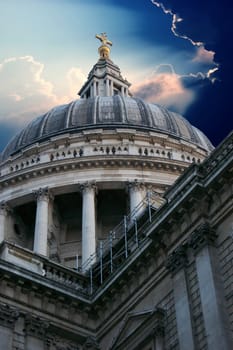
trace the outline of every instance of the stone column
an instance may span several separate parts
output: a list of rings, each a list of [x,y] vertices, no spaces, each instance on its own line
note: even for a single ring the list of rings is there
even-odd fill
[[[189,299],[186,281],[185,271],[185,267],[187,263],[187,257],[186,253],[187,247],[185,246],[180,246],[168,257],[166,266],[172,274],[173,288],[175,304],[176,315],[178,336],[179,340],[180,350],[195,350],[192,328],[190,307],[189,306]]]
[[[93,86],[93,82],[90,87],[90,96],[92,99],[93,95],[94,87]]]
[[[35,226],[34,245],[33,249],[36,253],[47,256],[47,250],[48,228],[48,216],[49,218],[48,211],[49,201],[51,197],[51,195],[49,192],[48,188],[41,188],[37,191],[35,191],[35,195],[37,200],[36,219]]]
[[[124,98],[125,95],[125,90],[123,86],[121,86],[121,93]]]
[[[106,96],[109,96],[109,79],[106,79],[105,83],[106,91]]]
[[[96,224],[95,205],[95,198],[96,186],[91,183],[86,183],[81,186],[83,200],[82,203],[82,265],[86,262],[96,250],[96,235],[95,228]]]
[[[7,215],[8,215],[10,211],[10,207],[8,206],[6,202],[4,202],[4,201],[0,203],[0,244],[5,238],[6,229],[7,219]]]
[[[191,237],[189,244],[193,248],[196,259],[196,266],[198,278],[200,293],[203,315],[207,339],[208,349],[215,350],[223,349],[228,350],[233,349],[233,343],[230,324],[226,309],[224,294],[219,268],[218,257],[214,243],[216,239],[216,234],[206,222],[200,228],[195,231]]]
[[[128,184],[130,199],[130,212],[132,216],[132,219],[140,214],[141,212],[144,208],[142,204],[143,196],[143,184],[136,180],[133,182],[129,182]],[[139,205],[141,202],[141,206]]]
[[[96,82],[94,79],[93,86],[93,96],[95,97],[97,95],[96,86]]]
[[[114,95],[113,90],[113,81],[111,80],[109,81],[110,85],[110,96],[113,96]]]

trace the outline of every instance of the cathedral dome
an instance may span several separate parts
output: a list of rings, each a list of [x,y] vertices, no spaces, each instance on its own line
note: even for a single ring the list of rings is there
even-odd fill
[[[2,160],[6,160],[10,156],[30,145],[46,140],[53,136],[68,133],[77,133],[83,130],[101,128],[133,128],[139,130],[152,131],[169,135],[197,145],[207,151],[211,151],[213,147],[208,139],[201,131],[190,124],[185,118],[158,105],[147,103],[138,98],[129,97],[125,97],[120,94],[112,96],[97,96],[86,99],[79,99],[68,104],[56,107],[43,115],[36,118],[9,142],[2,154]]]
[[[0,208],[6,215],[0,215],[0,228],[4,226],[4,220],[10,220],[6,224],[9,229],[8,239],[36,253],[46,256],[69,267],[76,268],[81,264],[84,272],[88,270],[93,257],[104,240],[108,247],[110,240],[121,237],[127,225],[131,226],[135,219],[139,218],[146,213],[151,216],[151,207],[154,212],[165,202],[164,193],[191,164],[196,168],[214,148],[202,132],[193,126],[182,116],[156,104],[148,103],[130,94],[130,83],[122,76],[119,68],[109,57],[111,43],[104,32],[96,37],[102,41],[99,50],[100,57],[92,68],[85,82],[78,93],[80,98],[67,104],[55,107],[32,121],[17,135],[9,143],[1,155],[0,174],[1,204]]]

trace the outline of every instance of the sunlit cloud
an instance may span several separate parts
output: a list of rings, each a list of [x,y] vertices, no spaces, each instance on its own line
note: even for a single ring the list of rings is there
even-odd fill
[[[183,114],[189,106],[195,99],[195,91],[185,88],[182,83],[182,77],[175,73],[173,67],[170,65],[166,65],[163,67],[163,65],[159,65],[156,70],[152,76],[137,84],[133,86],[131,90],[134,95],[139,97],[151,103],[155,103],[159,104]],[[166,68],[164,70],[161,68]]]
[[[44,69],[44,64],[36,60],[31,56],[23,56],[21,57],[13,57],[5,59],[0,65],[0,121],[9,124],[14,124],[23,125],[36,116],[40,115],[57,105],[67,103],[73,98],[74,87],[76,88],[81,85],[84,79],[84,76],[80,69],[73,67],[67,73],[65,81],[64,93],[59,96],[54,93],[54,84],[43,77]]]
[[[86,80],[86,76],[85,75],[80,68],[73,67],[67,72],[66,77],[68,81],[70,94],[72,96],[74,92],[75,91],[79,92],[78,91],[82,86]]]
[[[204,46],[203,45],[199,47],[198,48],[195,57],[193,58],[193,62],[197,62],[209,64],[213,64],[214,62],[214,58],[215,52],[210,50],[206,50]]]

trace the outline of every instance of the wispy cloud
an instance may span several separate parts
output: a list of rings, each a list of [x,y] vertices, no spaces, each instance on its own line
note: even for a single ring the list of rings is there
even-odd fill
[[[193,57],[193,62],[205,64],[209,64],[214,66],[212,69],[212,67],[205,73],[203,73],[207,79],[208,78],[212,83],[216,80],[216,77],[211,76],[220,68],[218,68],[218,64],[214,60],[215,52],[210,50],[205,49],[205,43],[200,41],[195,41],[191,38],[184,34],[179,32],[177,27],[178,23],[182,22],[184,20],[179,15],[175,13],[170,9],[166,8],[162,2],[159,2],[155,0],[151,0],[152,3],[159,8],[163,9],[162,10],[165,14],[169,14],[172,18],[171,30],[175,36],[189,41],[195,48],[196,46],[196,54],[194,58]]]
[[[183,17],[182,19],[178,14],[175,13],[170,9],[165,8],[164,4],[155,0],[151,0],[152,3],[156,6],[162,9],[165,14],[168,14],[172,16],[172,22],[171,29],[174,35],[178,37],[182,38],[189,41],[195,46],[199,46],[203,45],[203,42],[195,41],[190,38],[184,34],[182,34],[178,33],[177,24],[183,21]]]

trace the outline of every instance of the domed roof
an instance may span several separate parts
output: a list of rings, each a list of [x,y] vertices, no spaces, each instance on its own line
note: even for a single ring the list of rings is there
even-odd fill
[[[2,160],[6,160],[11,155],[34,143],[40,142],[56,135],[68,133],[76,133],[85,129],[108,128],[116,127],[119,128],[133,128],[139,130],[148,130],[166,134],[196,144],[208,151],[212,150],[213,146],[204,134],[198,129],[193,126],[179,114],[170,111],[158,105],[146,103],[140,99],[131,97],[124,97],[120,94],[112,96],[98,96],[78,99],[68,104],[59,106],[54,108],[45,114],[35,119],[9,142],[2,154]]]

